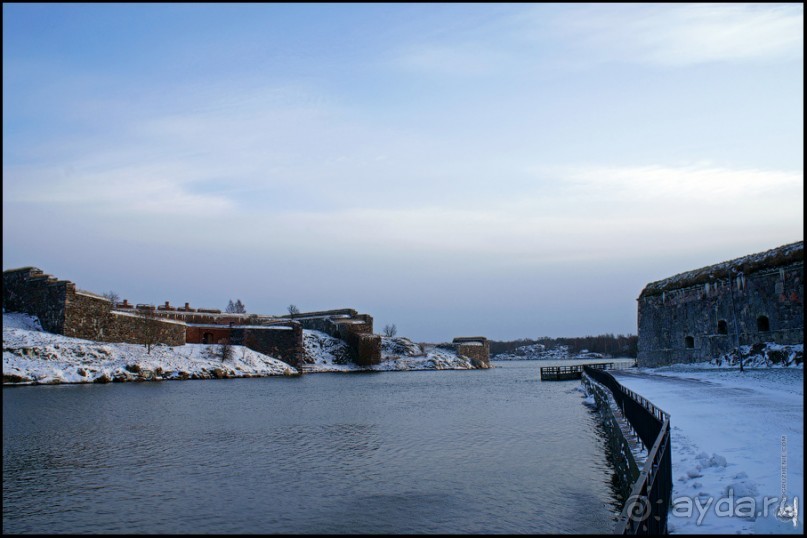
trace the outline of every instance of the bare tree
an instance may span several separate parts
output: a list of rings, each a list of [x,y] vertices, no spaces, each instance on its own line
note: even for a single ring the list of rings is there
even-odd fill
[[[235,303],[230,299],[227,306],[225,311],[228,313],[247,313],[244,305],[239,298]]]
[[[147,354],[150,354],[151,349],[159,340],[162,331],[161,322],[154,307],[150,305],[138,308],[137,312],[139,320],[138,326],[141,343],[145,345],[147,349]]]
[[[114,291],[111,291],[104,293],[103,296],[104,297],[110,301],[113,308],[117,306],[120,302],[120,296]]]
[[[397,328],[395,324],[391,324],[390,326],[389,324],[384,326],[383,331],[384,336],[389,337],[394,337],[397,333]]]
[[[227,361],[232,359],[234,355],[234,350],[231,341],[229,337],[220,340],[218,352],[220,359],[221,357],[222,362]]]
[[[290,304],[287,308],[287,309],[289,313],[292,318],[296,315],[300,314],[300,310],[294,304]]]

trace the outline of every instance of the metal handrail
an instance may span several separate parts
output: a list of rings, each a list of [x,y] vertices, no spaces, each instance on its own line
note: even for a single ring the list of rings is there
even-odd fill
[[[620,384],[611,374],[599,369],[584,367],[585,374],[609,389],[631,427],[638,435],[644,445],[650,447],[647,458],[632,488],[631,494],[624,506],[616,527],[615,534],[667,534],[667,518],[672,489],[672,479],[670,433],[670,415],[645,398]]]

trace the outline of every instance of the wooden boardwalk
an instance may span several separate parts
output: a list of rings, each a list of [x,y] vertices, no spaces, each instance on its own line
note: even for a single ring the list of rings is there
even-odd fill
[[[540,368],[540,378],[542,381],[547,380],[562,380],[581,379],[584,365],[594,368],[607,370],[616,368],[614,363],[590,363],[586,364],[563,366],[549,366]]]

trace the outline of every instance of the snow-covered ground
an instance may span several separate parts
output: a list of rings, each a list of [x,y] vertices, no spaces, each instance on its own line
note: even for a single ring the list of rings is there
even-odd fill
[[[303,367],[305,372],[385,371],[443,369],[475,369],[470,359],[456,354],[453,350],[432,346],[425,349],[405,338],[382,336],[381,363],[377,365],[359,366],[349,361],[348,347],[343,341],[318,331],[304,330],[304,342],[308,363]]]
[[[43,331],[37,318],[24,314],[3,312],[3,383],[78,383],[167,379],[250,377],[298,374],[296,369],[277,359],[241,346],[232,346],[231,357],[222,361],[218,345],[190,344],[175,347],[156,345],[147,353],[144,345],[98,342],[68,337]],[[333,372],[441,369],[475,369],[470,360],[446,349],[423,350],[405,338],[382,338],[382,363],[364,368],[350,362],[346,343],[316,331],[304,330],[306,357],[305,372]]]
[[[263,376],[297,374],[296,370],[280,360],[256,352],[242,346],[233,346],[232,358],[223,361],[218,354],[218,345],[190,344],[172,347],[157,344],[148,354],[144,345],[128,344],[110,344],[68,337],[43,331],[35,317],[17,313],[3,313],[3,382],[38,383],[78,383],[156,379],[172,379]]]
[[[669,517],[669,531],[676,534],[803,533],[803,509],[803,365],[786,368],[747,368],[741,373],[737,367],[725,368],[706,363],[611,371],[620,383],[647,398],[671,416],[673,487],[674,506]],[[786,504],[797,509],[797,523],[777,519],[776,515],[782,495],[785,488]]]

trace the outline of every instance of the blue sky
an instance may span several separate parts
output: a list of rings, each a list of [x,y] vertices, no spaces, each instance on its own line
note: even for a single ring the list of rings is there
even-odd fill
[[[3,4],[3,269],[33,265],[94,292],[113,290],[133,302],[174,303],[223,308],[230,298],[240,298],[251,312],[282,314],[291,303],[305,310],[351,307],[374,316],[378,329],[389,322],[418,342],[479,334],[495,339],[636,332],[636,299],[645,284],[681,272],[803,239],[803,4],[305,4]]]

